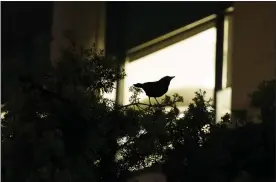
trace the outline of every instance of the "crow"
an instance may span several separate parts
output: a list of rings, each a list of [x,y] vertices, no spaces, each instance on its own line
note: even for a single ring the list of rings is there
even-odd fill
[[[159,104],[156,98],[156,97],[160,97],[164,95],[168,90],[170,82],[175,76],[166,76],[162,78],[158,81],[154,82],[138,83],[133,85],[136,87],[142,88],[145,92],[149,99],[149,102],[151,106],[150,97],[154,97],[158,104]]]

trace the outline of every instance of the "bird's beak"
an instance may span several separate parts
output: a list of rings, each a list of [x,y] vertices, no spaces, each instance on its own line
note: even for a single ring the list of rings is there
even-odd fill
[[[175,76],[172,76],[171,79],[175,78]]]

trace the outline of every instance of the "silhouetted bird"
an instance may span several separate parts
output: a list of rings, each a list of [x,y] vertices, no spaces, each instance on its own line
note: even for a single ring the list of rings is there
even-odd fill
[[[158,104],[156,97],[160,97],[164,95],[168,90],[170,82],[175,76],[169,77],[171,76],[166,76],[162,78],[158,81],[154,82],[138,83],[133,85],[136,87],[142,88],[145,92],[149,99],[149,102],[151,106],[150,97],[154,97]]]

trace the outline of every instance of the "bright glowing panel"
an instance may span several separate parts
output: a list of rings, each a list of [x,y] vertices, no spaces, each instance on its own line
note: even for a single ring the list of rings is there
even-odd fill
[[[196,35],[148,55],[126,64],[125,68],[127,75],[125,79],[124,98],[124,104],[128,104],[131,94],[129,91],[129,87],[136,83],[141,83],[145,82],[156,81],[165,76],[176,76],[171,82],[169,90],[169,95],[176,92],[183,96],[187,106],[191,101],[194,96],[194,92],[200,89],[213,92],[215,81],[215,55],[216,33],[216,28],[214,27],[202,32]],[[142,100],[148,98],[144,93],[140,96]],[[208,94],[212,97],[212,92]]]
[[[232,88],[230,87],[227,88],[217,92],[217,96],[216,117],[216,121],[220,121],[223,116],[227,113],[231,114],[231,102]]]
[[[116,99],[116,89],[113,89],[113,91],[109,93],[103,93],[103,97],[110,100],[115,101]]]
[[[228,44],[229,34],[228,36],[229,32],[229,21],[227,17],[224,22],[224,35],[223,52],[223,62],[222,79],[222,88],[226,88],[227,86],[227,69],[228,53]]]

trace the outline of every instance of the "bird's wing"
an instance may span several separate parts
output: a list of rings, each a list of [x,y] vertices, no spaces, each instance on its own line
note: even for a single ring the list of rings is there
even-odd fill
[[[144,88],[148,90],[157,89],[158,84],[156,83],[158,82],[147,82],[143,84],[142,87],[143,88]]]

